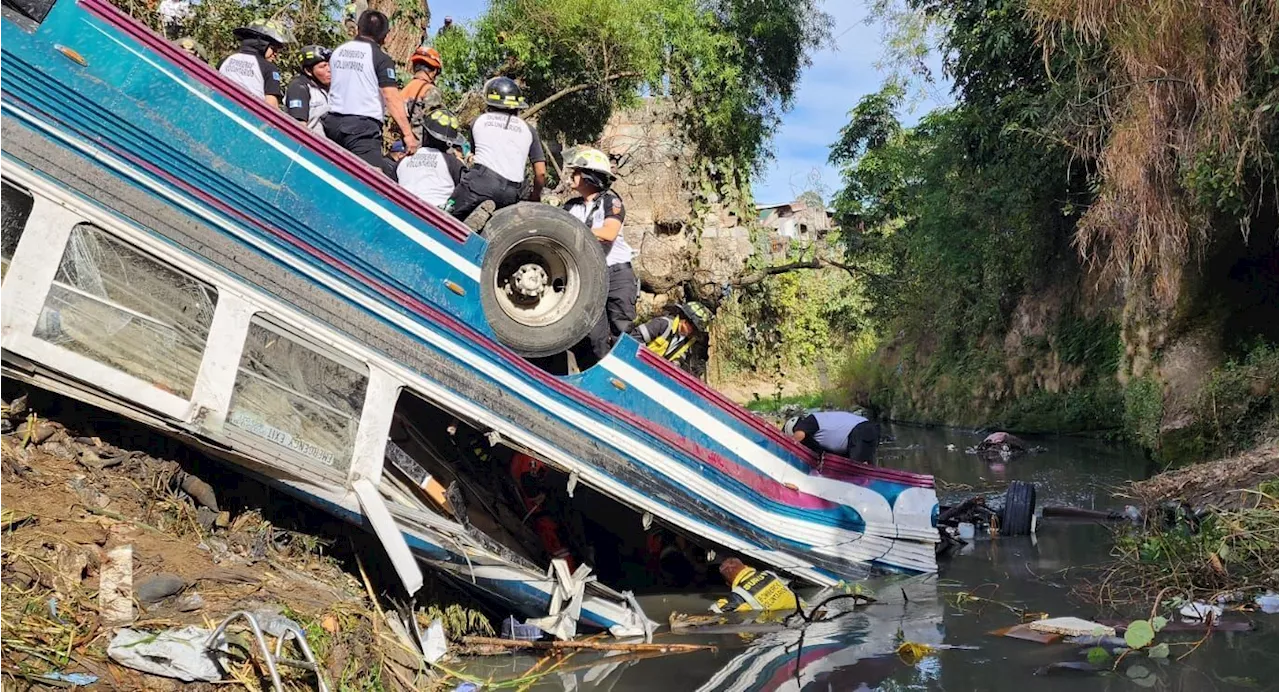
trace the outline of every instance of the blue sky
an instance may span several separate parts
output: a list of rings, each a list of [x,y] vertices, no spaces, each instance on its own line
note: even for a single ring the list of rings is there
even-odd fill
[[[770,145],[774,155],[752,184],[758,203],[773,203],[791,200],[810,187],[810,179],[816,175],[827,196],[839,189],[839,175],[827,162],[829,147],[837,139],[840,128],[846,123],[848,111],[864,96],[880,88],[885,75],[875,66],[882,56],[880,27],[866,24],[866,3],[861,0],[823,0],[824,9],[833,17],[833,45],[827,46],[813,56],[813,64],[803,72],[792,110],[783,116],[783,122]],[[461,24],[478,15],[486,5],[474,0],[430,0],[433,33],[447,15]],[[914,102],[912,112],[904,115],[909,123],[932,109],[949,101],[946,86],[935,86]]]

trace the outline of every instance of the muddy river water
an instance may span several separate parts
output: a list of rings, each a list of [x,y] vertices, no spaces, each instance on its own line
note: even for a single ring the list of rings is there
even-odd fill
[[[1082,647],[1065,644],[1044,645],[988,635],[989,631],[1018,623],[1017,615],[997,605],[956,607],[954,593],[975,592],[1026,610],[1091,618],[1101,615],[1096,607],[1071,596],[1071,586],[1084,575],[1080,568],[1104,561],[1110,549],[1110,528],[1092,523],[1051,519],[1040,521],[1035,537],[979,540],[941,564],[936,581],[913,585],[905,603],[898,587],[885,581],[870,585],[882,602],[828,622],[797,630],[681,637],[677,640],[717,644],[715,653],[693,653],[646,660],[578,654],[562,662],[559,672],[542,677],[533,689],[626,690],[953,690],[1034,691],[1071,690],[1275,690],[1280,661],[1277,616],[1256,615],[1252,632],[1216,633],[1183,661],[1128,657],[1112,674],[1036,674],[1039,669],[1058,661],[1083,661]],[[968,432],[897,426],[887,431],[897,439],[881,448],[884,465],[935,475],[941,481],[939,495],[943,505],[983,492],[998,497],[1009,480],[1028,480],[1038,485],[1038,503],[1113,510],[1125,503],[1112,495],[1122,483],[1154,472],[1139,452],[1110,442],[1072,438],[1028,439],[1049,451],[994,466],[963,452],[981,438]],[[670,612],[701,613],[718,594],[669,594],[642,597],[642,603],[652,618],[664,621]],[[948,647],[909,665],[892,653],[899,638]],[[535,660],[525,655],[488,659],[496,678],[526,671]],[[1199,633],[1161,634],[1162,642],[1199,640]],[[1174,646],[1174,658],[1190,648]]]

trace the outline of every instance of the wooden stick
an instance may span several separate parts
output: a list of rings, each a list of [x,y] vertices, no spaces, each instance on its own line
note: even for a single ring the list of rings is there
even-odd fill
[[[712,645],[696,644],[634,643],[617,643],[590,641],[529,641],[478,636],[465,636],[462,641],[467,644],[497,646],[516,649],[534,649],[538,650],[559,649],[585,649],[615,651],[642,652],[646,651],[670,653],[700,651],[715,651],[716,647]]]

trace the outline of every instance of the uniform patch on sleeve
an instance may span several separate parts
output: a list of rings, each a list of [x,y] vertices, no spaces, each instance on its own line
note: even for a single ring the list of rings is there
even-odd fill
[[[621,212],[623,207],[621,199],[615,195],[612,197],[611,204],[611,213],[617,214]]]
[[[289,108],[302,108],[302,101],[299,99],[295,100],[291,100],[287,103]]]
[[[279,72],[272,72],[272,77],[275,81],[279,81],[281,80],[281,76]]]
[[[388,68],[385,70],[387,78],[392,79],[396,78],[395,68]]]

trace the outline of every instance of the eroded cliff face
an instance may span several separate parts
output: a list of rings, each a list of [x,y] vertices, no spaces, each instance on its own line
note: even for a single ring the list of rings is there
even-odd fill
[[[614,186],[627,204],[625,238],[639,252],[633,264],[643,287],[639,311],[645,315],[672,301],[696,298],[714,301],[722,289],[742,273],[755,250],[750,223],[753,219],[742,220],[708,184],[707,164],[697,160],[691,146],[681,140],[674,123],[673,104],[661,99],[647,99],[640,107],[616,113],[607,126],[598,145],[615,160],[618,179]]]

